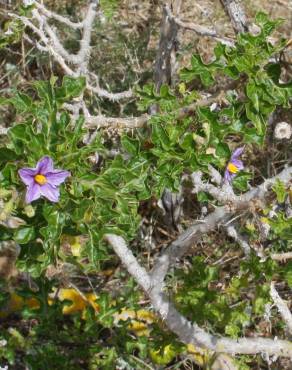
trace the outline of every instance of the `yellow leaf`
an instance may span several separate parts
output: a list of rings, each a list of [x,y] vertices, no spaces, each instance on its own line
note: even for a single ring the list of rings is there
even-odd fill
[[[63,234],[61,237],[61,246],[63,247],[63,251],[68,253],[68,248],[70,254],[70,251],[72,255],[78,258],[81,254],[82,249],[87,239],[84,235],[75,236]]]
[[[206,355],[209,353],[205,350],[203,350],[200,348],[195,347],[193,344],[188,344],[187,346],[187,350],[192,356],[196,364],[203,367],[206,363]]]
[[[12,294],[11,292],[10,298],[5,308],[0,311],[0,318],[3,318],[8,316],[9,314],[17,312],[22,310],[25,306],[30,308],[31,309],[39,309],[40,305],[39,301],[35,298],[24,298],[13,292]]]
[[[125,321],[129,319],[133,321],[128,325],[128,329],[132,331],[138,336],[149,336],[150,332],[149,324],[152,324],[156,319],[155,315],[151,312],[147,310],[143,310],[143,309],[137,311],[133,310],[129,310],[125,308],[123,308],[121,312],[122,313],[115,314],[114,317],[116,325],[121,319],[121,321]]]
[[[63,314],[67,315],[79,312],[83,312],[89,304],[93,307],[96,312],[100,309],[99,308],[98,304],[94,302],[97,298],[97,296],[93,293],[87,293],[82,296],[78,291],[72,288],[68,289],[63,288],[65,289],[60,289],[59,294],[58,292],[58,297],[61,301],[68,300],[72,302],[72,304],[71,305],[67,305],[63,307]]]

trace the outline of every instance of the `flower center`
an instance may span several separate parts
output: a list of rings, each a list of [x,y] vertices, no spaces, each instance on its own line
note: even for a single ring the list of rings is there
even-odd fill
[[[45,176],[40,174],[37,174],[34,178],[37,183],[41,185],[43,185],[47,183],[47,180]]]
[[[229,162],[227,167],[228,171],[234,174],[236,174],[239,170],[237,166],[230,162]]]

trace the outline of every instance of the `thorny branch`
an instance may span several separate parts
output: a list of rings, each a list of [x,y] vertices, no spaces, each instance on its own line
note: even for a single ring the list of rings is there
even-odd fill
[[[251,251],[251,249],[248,243],[238,232],[233,225],[231,225],[226,227],[227,234],[238,243],[243,250],[245,254],[245,255],[249,255]]]
[[[152,273],[158,283],[162,283],[170,266],[175,263],[176,259],[182,257],[187,252],[191,245],[199,239],[202,235],[215,229],[219,225],[223,225],[231,218],[233,214],[239,211],[245,211],[254,206],[254,204],[263,204],[266,194],[270,187],[278,180],[280,180],[287,184],[292,180],[292,167],[288,167],[283,170],[277,175],[272,178],[266,180],[259,186],[251,189],[243,195],[239,196],[234,195],[230,202],[228,201],[224,206],[218,207],[210,214],[203,219],[197,222],[184,231],[175,241],[173,241],[163,254],[158,259],[153,268]],[[218,197],[219,199],[219,193],[224,192],[224,188],[217,188]],[[224,200],[224,194],[220,196]]]
[[[95,128],[108,127],[117,128],[124,129],[122,128],[130,129],[142,127],[148,123],[151,118],[151,114],[144,114],[138,117],[129,117],[125,118],[115,117],[106,117],[102,115],[95,116],[91,116],[88,111],[85,114],[86,128]],[[180,120],[191,115],[195,112],[198,107],[208,106],[213,103],[221,100],[222,94],[221,90],[210,97],[198,99],[197,101],[193,103],[188,106],[181,108],[176,112],[177,118]]]
[[[170,330],[179,336],[181,341],[187,344],[193,344],[217,352],[223,352],[231,354],[253,354],[262,353],[269,356],[275,356],[292,357],[292,346],[290,342],[284,340],[259,338],[243,338],[236,340],[222,337],[218,337],[208,333],[194,323],[190,322],[178,312],[164,291],[164,279],[170,266],[175,263],[177,259],[183,256],[188,250],[192,243],[196,241],[205,233],[212,231],[221,223],[225,222],[235,213],[240,210],[248,209],[251,203],[259,200],[263,201],[269,189],[278,179],[287,184],[292,180],[292,167],[288,167],[274,177],[266,180],[263,184],[250,190],[241,196],[235,196],[232,200],[232,205],[219,207],[204,219],[196,223],[190,227],[177,238],[162,254],[156,262],[150,274],[140,265],[126,244],[125,240],[120,236],[108,234],[106,238],[129,272],[135,279],[149,297],[154,308],[167,325]],[[224,190],[218,188],[218,192]]]
[[[252,248],[251,247],[246,239],[237,231],[233,225],[228,225],[226,228],[227,234],[238,243],[244,252],[244,253],[247,257],[249,255]],[[272,253],[270,256],[271,259],[276,261],[283,262],[287,261],[288,259],[292,259],[292,252],[289,252],[285,253]],[[266,259],[267,256],[265,255],[263,251],[257,251],[257,255],[263,259]]]
[[[9,15],[20,20],[38,37],[38,41],[34,41],[25,33],[24,39],[38,48],[42,52],[48,52],[62,68],[67,75],[74,77],[85,76],[87,80],[87,89],[93,93],[103,98],[106,98],[112,101],[117,101],[123,99],[127,99],[133,96],[132,90],[116,93],[112,93],[100,87],[99,82],[99,76],[89,73],[88,69],[88,65],[90,57],[91,47],[90,45],[93,26],[98,10],[99,0],[92,0],[89,4],[86,14],[83,21],[75,23],[62,16],[55,13],[49,10],[43,5],[34,0],[35,7],[32,11],[32,17],[30,18],[24,16],[20,16],[16,14]],[[80,41],[80,48],[78,54],[69,53],[62,44],[55,28],[49,24],[51,18],[74,29],[80,29],[82,33],[82,37]]]
[[[283,262],[284,261],[289,260],[287,259],[292,259],[292,252],[288,252],[286,253],[275,253],[271,255],[271,258],[274,260]]]
[[[42,4],[36,1],[33,2],[35,7],[32,11],[32,18],[11,14],[11,16],[19,19],[37,36],[38,40],[32,40],[29,35],[24,34],[24,39],[42,52],[48,52],[62,68],[67,75],[74,77],[84,75],[87,80],[87,89],[100,97],[113,101],[117,101],[133,97],[133,91],[130,89],[126,91],[115,93],[110,92],[102,88],[99,83],[99,76],[93,73],[88,70],[88,64],[90,57],[90,48],[91,34],[95,17],[98,13],[99,0],[95,0],[90,2],[87,12],[83,20],[79,22],[73,22],[68,19],[49,10]],[[184,27],[187,25],[178,18],[181,0],[172,0],[172,9],[166,4],[164,8],[160,42],[157,54],[154,79],[158,91],[162,83],[168,83],[173,76],[174,62],[173,54],[177,46],[177,35],[178,27]],[[88,128],[99,128],[103,127],[116,128],[135,128],[144,126],[150,120],[150,115],[143,115],[139,117],[128,117],[124,118],[112,117],[108,117],[101,115],[92,116],[89,112],[82,109],[86,119],[86,124]],[[80,41],[80,48],[78,54],[71,54],[64,48],[55,28],[49,24],[52,19],[73,29],[79,29],[82,33],[82,37]],[[180,110],[178,113],[180,119],[192,113],[197,107],[210,104],[218,98],[217,93],[213,97],[200,100],[193,104]],[[194,30],[199,34],[215,37],[219,36],[212,30],[208,30],[201,26],[197,25]],[[232,40],[220,38],[220,41],[232,42]],[[185,28],[194,28],[192,24]]]
[[[282,317],[282,318],[285,323],[287,327],[287,331],[292,335],[292,315],[287,305],[280,296],[276,290],[274,282],[272,282],[271,285],[270,290],[270,294],[273,301]]]
[[[202,36],[206,36],[211,37],[218,41],[219,41],[224,44],[230,46],[234,46],[234,40],[233,40],[229,38],[218,35],[216,30],[214,29],[208,28],[204,26],[198,25],[194,23],[186,22],[183,21],[178,17],[174,15],[169,7],[170,6],[165,5],[165,11],[170,20],[172,20],[175,24],[181,28],[188,30],[193,31],[199,35]]]

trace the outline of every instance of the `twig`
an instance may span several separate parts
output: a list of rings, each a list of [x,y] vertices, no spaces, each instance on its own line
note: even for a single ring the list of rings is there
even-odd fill
[[[236,200],[236,197],[231,186],[229,184],[225,184],[222,186],[217,187],[212,184],[208,183],[204,183],[202,180],[202,175],[203,175],[201,171],[198,171],[191,174],[191,178],[194,186],[193,191],[195,193],[197,193],[201,191],[209,193],[211,195],[220,202],[224,204],[228,203],[226,202],[231,202]],[[219,178],[218,176],[217,181]],[[213,174],[214,176],[214,171]]]
[[[292,252],[289,252],[285,253],[277,253],[271,254],[271,258],[274,260],[282,262],[288,260],[288,259],[292,259]]]
[[[241,196],[234,196],[231,203],[221,207],[217,207],[212,213],[205,217],[205,219],[194,224],[187,229],[174,241],[168,247],[157,260],[152,270],[152,277],[157,284],[163,284],[164,279],[170,266],[175,263],[176,259],[182,257],[188,250],[192,244],[200,238],[204,234],[213,230],[221,224],[224,223],[230,219],[232,215],[238,211],[247,210],[253,205],[251,204],[264,200],[266,194],[270,187],[279,179],[285,184],[288,184],[292,178],[292,167],[287,167],[274,177],[266,180],[259,186],[250,190]]]
[[[7,135],[7,133],[9,129],[10,128],[8,128],[1,126],[0,127],[0,135]]]
[[[289,334],[292,334],[292,315],[287,305],[279,295],[275,287],[275,283],[273,281],[271,284],[270,291],[270,295],[280,314],[287,327]]]
[[[151,114],[144,114],[138,117],[129,117],[125,118],[115,117],[106,117],[102,115],[93,116],[88,113],[85,117],[85,124],[87,128],[100,128],[104,127],[121,128],[119,129],[128,128],[137,128],[145,126],[151,118]],[[222,91],[215,93],[212,97],[204,98],[200,99],[186,107],[181,108],[176,112],[178,120],[182,119],[193,114],[197,109],[198,107],[207,106],[220,99],[222,95]]]
[[[84,22],[73,22],[71,21],[67,18],[53,12],[44,7],[42,4],[36,2],[35,4],[37,9],[41,12],[48,18],[52,18],[58,21],[59,22],[64,24],[71,28],[75,29],[79,29],[83,28],[84,24]]]
[[[226,45],[230,46],[234,46],[234,40],[231,39],[226,37],[222,37],[218,35],[216,30],[214,29],[207,28],[207,27],[188,22],[185,22],[173,15],[169,7],[166,4],[165,9],[165,10],[169,18],[170,19],[174,21],[179,27],[189,30],[193,31],[196,33],[201,36],[206,36],[211,37],[220,42]]]
[[[97,76],[95,76],[95,82],[87,83],[87,89],[96,94],[101,98],[106,98],[109,100],[113,101],[113,102],[125,99],[129,99],[129,98],[133,97],[133,91],[130,89],[126,91],[114,93],[108,91],[100,87],[99,82],[99,80]]]
[[[42,52],[48,52],[61,67],[66,74],[73,77],[77,77],[81,75],[85,76],[87,81],[86,88],[93,93],[98,95],[99,97],[108,99],[112,101],[117,101],[123,99],[127,99],[133,96],[133,92],[130,90],[123,92],[113,93],[101,88],[98,82],[99,79],[97,75],[88,72],[88,66],[91,48],[90,43],[94,20],[96,16],[99,3],[99,0],[91,0],[89,4],[86,14],[82,22],[72,22],[68,19],[49,10],[43,5],[34,0],[35,7],[32,11],[32,18],[30,19],[24,16],[20,16],[16,14],[10,14],[11,17],[19,19],[38,36],[39,41],[32,41],[28,35],[24,34],[24,39],[35,46]],[[82,30],[82,37],[80,41],[80,47],[77,54],[70,53],[66,50],[57,34],[57,30],[49,24],[49,19],[54,19],[59,22],[65,24],[70,28]]]
[[[110,244],[125,266],[130,274],[134,277],[137,282],[146,292],[151,290],[151,281],[150,277],[147,272],[144,268],[140,266],[137,260],[132,253],[128,248],[125,241],[122,237],[116,235],[110,234],[106,234],[105,238]]]
[[[102,115],[94,116],[88,115],[90,116],[85,117],[85,123],[87,128],[98,128],[107,127],[121,129],[130,128],[130,129],[142,127],[148,122],[150,117],[147,113],[143,115],[138,117],[121,118],[117,117],[107,117]]]
[[[237,242],[243,250],[245,254],[245,255],[249,255],[251,251],[251,249],[249,245],[246,241],[242,236],[238,234],[238,232],[233,225],[226,227],[227,234]]]
[[[219,171],[216,170],[213,166],[209,165],[208,164],[208,168],[209,174],[211,178],[211,179],[215,184],[220,185],[221,185],[222,181],[222,176]]]

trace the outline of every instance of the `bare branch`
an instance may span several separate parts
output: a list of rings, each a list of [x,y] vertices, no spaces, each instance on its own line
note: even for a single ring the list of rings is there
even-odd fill
[[[29,19],[23,16],[19,16],[16,14],[10,13],[9,15],[22,21],[24,25],[28,27],[38,35],[41,41],[44,45],[45,46],[41,45],[38,41],[35,46],[42,52],[46,51],[54,57],[66,74],[73,77],[77,75],[76,74],[66,63],[64,59],[52,46],[52,44],[48,38],[45,34],[41,26],[40,28],[39,28],[34,25]],[[26,39],[30,41],[31,42],[30,38],[26,35]]]
[[[7,133],[9,129],[0,125],[0,135],[7,135]]]
[[[32,11],[32,19],[14,14],[10,14],[10,16],[19,19],[38,36],[39,41],[32,41],[28,35],[24,35],[24,39],[37,47],[40,51],[49,53],[61,67],[67,75],[74,77],[84,75],[87,80],[86,88],[100,97],[108,99],[112,101],[117,101],[123,99],[127,99],[133,96],[132,90],[116,93],[109,92],[99,86],[99,79],[97,75],[88,72],[88,62],[89,62],[91,46],[90,46],[93,23],[97,13],[97,9],[99,2],[98,0],[90,1],[85,17],[83,21],[75,23],[45,8],[45,6],[35,1],[35,7]],[[57,34],[57,30],[49,24],[49,19],[54,19],[74,29],[82,29],[82,37],[80,41],[80,48],[78,54],[72,54],[66,50]]]
[[[87,128],[98,128],[107,127],[121,129],[129,128],[130,129],[142,127],[147,123],[150,117],[147,113],[143,115],[138,117],[121,118],[117,117],[106,117],[102,115],[94,116],[89,116],[85,117],[85,123]]]
[[[165,5],[165,10],[169,18],[170,19],[174,21],[179,27],[189,30],[193,31],[199,35],[202,36],[206,36],[211,37],[218,41],[219,41],[224,44],[230,46],[234,46],[234,40],[231,39],[226,37],[222,37],[218,35],[216,30],[214,29],[207,28],[207,27],[188,22],[185,22],[173,15],[169,7]]]
[[[43,52],[47,52],[47,48],[39,43],[39,42],[36,41],[31,39],[27,34],[23,34],[23,38],[29,43],[34,46],[40,51]]]
[[[241,338],[235,340],[222,337],[218,337],[208,333],[194,323],[193,324],[178,312],[165,293],[151,279],[145,269],[141,267],[137,260],[127,246],[126,243],[122,237],[110,234],[106,234],[106,239],[111,245],[120,258],[122,262],[127,268],[129,273],[133,276],[149,297],[154,308],[171,331],[177,335],[184,344],[192,344],[209,349],[215,352],[234,354],[252,354],[263,353],[269,356],[275,355],[277,356],[292,357],[292,346],[290,342],[282,340],[277,340],[262,338]]]
[[[83,27],[84,26],[84,22],[73,22],[69,20],[69,19],[51,11],[47,9],[41,4],[36,2],[35,4],[37,9],[42,13],[48,18],[52,18],[58,21],[59,22],[64,24],[71,28],[75,29],[79,29]]]
[[[287,327],[289,334],[292,334],[292,315],[287,305],[279,295],[275,287],[275,285],[273,281],[271,284],[270,290],[270,294],[272,299],[274,303],[277,307],[280,314]]]
[[[106,98],[112,101],[116,101],[124,99],[128,99],[132,97],[133,96],[133,92],[131,89],[126,91],[116,93],[112,93],[100,87],[99,82],[99,77],[91,73],[90,74],[90,75],[93,81],[89,83],[87,83],[87,89],[96,94],[100,97],[102,98]]]
[[[171,243],[168,247],[156,261],[153,268],[151,273],[153,280],[156,284],[161,286],[168,271],[169,267],[175,263],[175,261],[183,256],[194,242],[198,241],[202,236],[202,235],[215,229],[220,223],[224,223],[229,219],[231,214],[231,210],[227,208],[223,207],[217,207],[216,210],[202,220],[198,221],[183,232],[176,240]]]
[[[206,192],[213,196],[215,199],[224,204],[228,203],[226,202],[231,202],[236,201],[236,197],[231,186],[228,184],[223,184],[222,186],[218,187],[213,185],[209,183],[204,183],[202,180],[202,175],[203,175],[201,171],[197,171],[191,175],[192,183],[193,181],[194,188],[193,193],[197,193],[201,191]]]
[[[250,246],[249,245],[245,239],[240,235],[238,233],[234,226],[229,226],[227,227],[226,228],[227,234],[237,242],[243,250],[245,254],[245,255],[249,255],[251,250]]]
[[[230,203],[225,206],[217,207],[214,212],[205,217],[203,220],[199,220],[187,229],[174,241],[168,247],[157,260],[152,270],[152,277],[156,284],[162,285],[166,274],[170,266],[175,263],[176,259],[180,258],[187,252],[191,245],[199,239],[204,234],[213,230],[218,227],[218,225],[226,223],[235,212],[249,209],[253,202],[263,201],[270,187],[279,179],[285,184],[289,184],[292,178],[292,167],[288,167],[272,178],[265,180],[264,183],[255,188],[253,188],[246,193],[240,196],[235,196]]]
[[[171,85],[172,72],[171,63],[171,55],[173,51],[176,47],[178,26],[172,19],[168,17],[166,4],[163,8],[163,16],[161,25],[160,38],[159,45],[156,58],[154,74],[154,79],[156,90],[159,91],[162,84]],[[179,3],[177,6],[177,12],[179,9]]]
[[[137,128],[145,126],[151,118],[151,114],[144,114],[138,117],[129,117],[125,118],[115,117],[106,117],[102,115],[93,116],[88,113],[85,117],[85,123],[87,128],[93,128],[110,127],[122,129],[125,128]],[[221,99],[222,93],[221,91],[216,93],[212,96],[207,98],[203,98],[198,100],[190,105],[186,107],[180,108],[177,112],[177,119],[182,119],[193,114],[198,107],[207,106]]]
[[[219,171],[216,170],[213,166],[209,165],[208,164],[208,169],[211,179],[215,184],[220,185],[221,185],[223,179],[222,176]]]
[[[292,259],[292,252],[289,252],[285,253],[275,253],[271,255],[271,257],[272,259],[277,261],[284,262],[289,259]]]
[[[34,18],[38,20],[40,25],[42,24],[45,30],[51,41],[56,53],[60,55],[69,63],[73,64],[78,65],[79,74],[85,74],[86,72],[88,61],[90,54],[90,46],[91,34],[93,23],[96,13],[98,2],[99,1],[95,1],[90,3],[85,17],[82,23],[83,33],[82,38],[80,42],[80,49],[78,54],[71,54],[65,50],[56,34],[56,30],[55,30],[48,24],[47,19],[43,14],[43,16],[39,13],[38,9],[33,9],[32,14]],[[41,9],[44,9],[43,5]]]
[[[242,8],[240,0],[221,0],[221,2],[225,10],[229,16],[231,20],[232,25],[234,29],[235,33],[240,33],[249,31],[248,30],[248,28],[247,19],[243,8]]]
[[[105,238],[113,248],[116,254],[118,255],[130,274],[134,277],[138,284],[143,288],[146,293],[151,289],[151,280],[146,270],[139,264],[137,260],[134,256],[131,251],[127,246],[125,241],[122,237],[112,234],[105,234]]]

